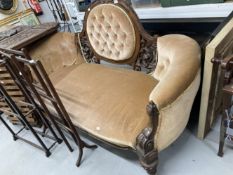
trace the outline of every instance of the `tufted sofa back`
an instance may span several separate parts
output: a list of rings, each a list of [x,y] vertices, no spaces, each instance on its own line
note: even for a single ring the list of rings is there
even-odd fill
[[[115,61],[123,61],[131,59],[134,55],[137,49],[137,41],[139,38],[139,34],[135,28],[134,24],[126,10],[119,6],[112,3],[105,4],[100,4],[96,6],[89,10],[88,14],[87,14],[85,27],[87,36],[91,46],[97,56],[104,59]]]
[[[152,76],[160,82],[158,84],[152,92],[150,96],[150,100],[154,101],[159,109],[163,108],[172,102],[181,94],[187,89],[194,80],[198,73],[200,68],[200,48],[196,41],[186,36],[182,35],[174,34],[169,34],[171,35],[166,35],[158,38],[158,44],[157,42],[158,52],[158,62],[155,70]]]

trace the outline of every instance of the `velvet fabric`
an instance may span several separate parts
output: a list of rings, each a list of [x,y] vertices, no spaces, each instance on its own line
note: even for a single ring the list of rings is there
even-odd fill
[[[111,60],[118,61],[126,60],[131,58],[135,50],[136,40],[136,36],[133,24],[130,18],[122,8],[112,4],[102,4],[97,6],[92,9],[88,16],[87,21],[86,29],[89,40],[95,52],[99,55],[103,57]]]
[[[164,149],[177,139],[184,129],[188,121],[194,99],[199,87],[200,81],[200,49],[197,43],[189,37],[182,35],[166,35],[158,38],[157,44],[158,60],[158,64],[154,72],[150,75],[136,71],[109,67],[104,65],[84,63],[83,59],[74,42],[76,37],[72,34],[58,33],[48,39],[34,45],[30,53],[33,58],[40,59],[47,71],[71,118],[75,125],[83,129],[98,138],[113,144],[123,147],[130,147],[136,150],[136,138],[141,131],[145,128],[151,126],[150,119],[146,111],[146,106],[151,100],[157,105],[160,113],[158,129],[155,135],[155,146],[160,151]],[[64,43],[55,41],[60,41],[62,35],[65,39]],[[64,50],[58,50],[63,47],[67,48]]]

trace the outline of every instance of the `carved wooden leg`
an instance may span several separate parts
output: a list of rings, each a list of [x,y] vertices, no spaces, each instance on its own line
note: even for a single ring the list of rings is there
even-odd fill
[[[151,130],[147,130],[149,129],[147,128],[138,136],[137,141],[138,145],[137,146],[137,153],[139,157],[139,160],[142,166],[147,172],[150,175],[155,175],[157,171],[158,159],[158,152],[155,148],[154,150],[154,145],[153,140],[148,140],[148,137],[147,137]]]
[[[158,152],[156,148],[155,147],[154,140],[154,136],[156,132],[157,129],[159,112],[156,106],[153,102],[149,102],[151,103],[147,106],[147,111],[149,115],[151,118],[151,125],[153,126],[144,129],[138,136],[136,141],[136,145],[137,153],[139,157],[140,162],[143,168],[151,175],[155,175],[157,171],[158,159]]]

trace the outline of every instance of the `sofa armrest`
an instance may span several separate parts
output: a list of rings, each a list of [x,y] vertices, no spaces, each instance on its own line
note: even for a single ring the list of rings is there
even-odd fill
[[[159,113],[157,130],[154,138],[155,148],[159,151],[163,150],[173,142],[182,132],[185,128],[188,121],[193,102],[199,87],[200,83],[200,48],[198,44],[192,39],[186,36],[182,35],[166,35],[158,38],[157,44],[158,54],[158,62],[155,71],[151,74],[154,78],[158,80],[158,83],[149,96],[149,100],[154,102],[158,109]]]
[[[32,58],[32,59],[36,59],[41,61],[44,67],[48,74],[49,75],[54,72],[65,66],[70,66],[76,64],[81,64],[85,62],[81,54],[80,48],[78,43],[75,42],[77,42],[76,35],[72,33],[60,32],[58,32],[54,34],[35,43],[28,48],[29,54]]]
[[[158,38],[158,44],[157,42],[158,50],[158,61],[157,66],[152,76],[159,81],[159,82],[153,90],[150,95],[149,100],[154,102],[157,106],[159,110],[167,106],[176,100],[189,86],[194,80],[199,71],[200,67],[200,48],[198,44],[192,39],[186,36],[182,35],[167,35]]]

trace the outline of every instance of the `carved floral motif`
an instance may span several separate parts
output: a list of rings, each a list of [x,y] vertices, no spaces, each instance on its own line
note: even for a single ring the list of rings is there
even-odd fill
[[[148,43],[143,37],[141,40],[140,49],[137,61],[135,65],[135,70],[140,71],[143,69],[146,69],[148,74],[153,71],[154,71],[155,68],[157,63],[157,44],[156,42],[151,43],[153,44],[148,44]]]

